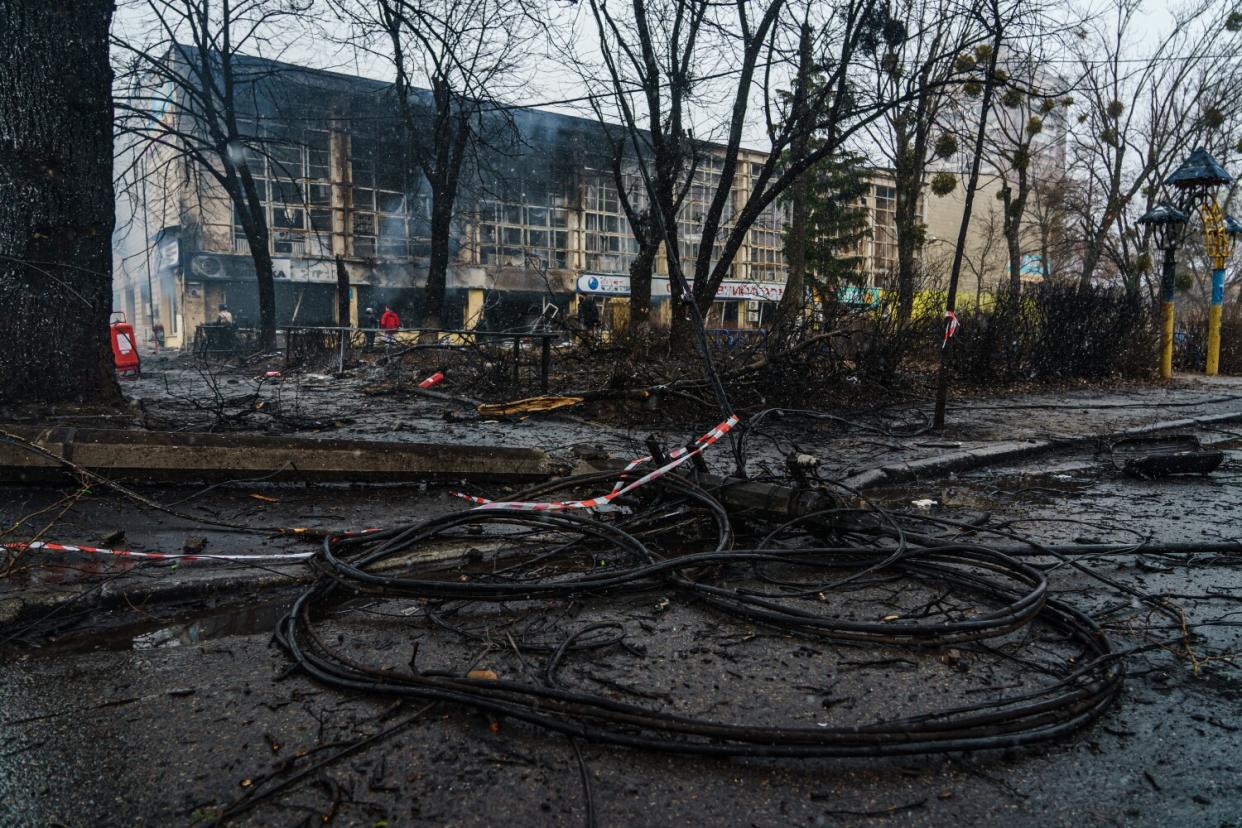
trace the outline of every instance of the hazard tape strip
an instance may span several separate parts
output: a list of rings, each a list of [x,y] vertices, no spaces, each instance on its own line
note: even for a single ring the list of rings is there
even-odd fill
[[[693,448],[681,448],[671,453],[669,462],[626,485],[621,480],[606,494],[585,500],[560,502],[494,501],[458,492],[450,493],[477,504],[475,510],[553,511],[581,508],[586,509],[596,508],[667,474],[718,441],[736,426],[739,421],[737,414],[730,417],[697,439]],[[642,457],[628,464],[623,474],[651,460],[651,457]]]
[[[314,556],[316,552],[278,553],[257,555],[235,554],[204,554],[145,552],[125,549],[105,548],[82,545],[72,545],[38,541],[27,543],[7,543],[0,545],[4,549],[17,552],[32,551],[40,551],[72,553],[150,560],[195,561],[260,562],[303,561],[308,560]]]
[[[216,561],[245,563],[306,561],[315,556],[315,552],[251,554],[208,554],[145,552],[133,550],[34,541],[29,543],[0,543],[0,549],[17,552],[34,551],[77,553],[149,560],[169,560],[182,562],[205,561]],[[353,537],[379,532],[380,528],[368,528],[356,531],[341,531],[329,532],[301,527],[278,530],[279,534],[316,536],[321,535],[332,538]]]

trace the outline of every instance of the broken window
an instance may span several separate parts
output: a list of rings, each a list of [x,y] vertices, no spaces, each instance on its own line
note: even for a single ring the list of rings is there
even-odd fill
[[[561,207],[552,206],[566,202],[563,196],[532,187],[513,187],[524,202],[484,201],[480,203],[478,215],[478,259],[481,264],[517,267],[566,268],[569,262],[568,250],[569,234],[565,232],[550,232],[548,226],[567,227],[569,222],[568,211]]]
[[[405,215],[405,197],[403,193],[395,192],[379,192],[379,208],[382,212]]]
[[[374,213],[354,211],[351,223],[354,255],[364,257],[374,257],[376,253],[376,218]]]
[[[331,232],[332,228],[332,211],[329,209],[312,209],[310,212],[311,229],[316,231]]]
[[[624,212],[614,181],[610,175],[601,174],[585,186],[584,211],[586,266],[588,270],[605,273],[623,273],[627,271],[637,253],[638,246]],[[640,183],[634,175],[626,175],[627,191],[634,207],[641,209]]]
[[[281,178],[300,179],[305,177],[305,148],[298,146],[275,144],[269,144],[265,147],[267,155],[269,174],[269,178]]]
[[[274,208],[272,218],[272,227],[280,229],[304,229],[304,214],[302,209],[282,205]]]
[[[273,200],[287,204],[300,204],[304,201],[304,197],[302,185],[298,181],[281,180],[272,182]]]
[[[379,220],[379,256],[404,258],[408,255],[408,232],[407,221],[404,215],[395,216],[381,216]]]

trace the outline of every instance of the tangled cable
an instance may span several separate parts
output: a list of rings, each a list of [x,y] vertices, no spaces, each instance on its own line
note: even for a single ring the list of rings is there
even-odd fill
[[[348,691],[451,703],[598,743],[698,755],[813,757],[872,757],[1011,747],[1063,736],[1096,719],[1117,697],[1124,675],[1121,657],[1089,616],[1050,597],[1044,572],[1020,558],[913,516],[842,507],[778,523],[760,514],[730,515],[718,499],[689,476],[667,475],[591,514],[474,509],[361,536],[327,538],[315,563],[321,575],[295,602],[277,630],[278,641],[302,670],[319,682]],[[873,721],[819,723],[813,727],[687,715],[654,692],[638,704],[566,682],[567,664],[608,651],[635,658],[645,654],[636,625],[606,611],[607,603],[675,594],[704,619],[704,633],[725,623],[778,632],[793,641],[839,642],[841,646],[928,647],[988,641],[992,652],[1013,646],[1013,638],[1049,634],[1069,655],[1033,666],[1029,658],[1007,656],[1038,676],[1038,684],[1011,695]],[[372,613],[411,636],[408,669],[372,663],[378,648],[359,644],[352,653],[344,633],[323,628],[355,613]],[[523,675],[515,678],[456,664],[428,666],[427,641],[447,652],[457,645],[493,646],[501,628]],[[935,591],[925,607],[896,607],[881,620],[851,617],[853,595],[872,608],[876,592],[900,583]],[[572,477],[524,491],[514,498],[525,501],[594,488],[617,478],[616,472]],[[735,532],[756,540],[751,548],[738,548]],[[519,617],[527,626],[516,638],[509,630]],[[391,637],[377,651],[391,658]],[[571,617],[570,627],[557,627],[555,617]]]

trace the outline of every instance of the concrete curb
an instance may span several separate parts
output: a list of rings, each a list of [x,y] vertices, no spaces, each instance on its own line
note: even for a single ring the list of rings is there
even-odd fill
[[[1216,424],[1242,421],[1242,412],[1231,412],[1167,421],[1162,421],[1115,432],[1038,440],[1008,441],[971,449],[887,465],[852,475],[841,481],[843,486],[856,490],[863,490],[882,485],[896,484],[943,477],[953,474],[1077,447],[1167,431],[1200,427]]]

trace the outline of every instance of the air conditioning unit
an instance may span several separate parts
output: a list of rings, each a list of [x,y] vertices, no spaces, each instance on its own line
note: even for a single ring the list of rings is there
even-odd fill
[[[223,274],[223,265],[219,258],[215,256],[203,255],[193,257],[191,264],[191,270],[196,275],[209,278],[218,277]]]

